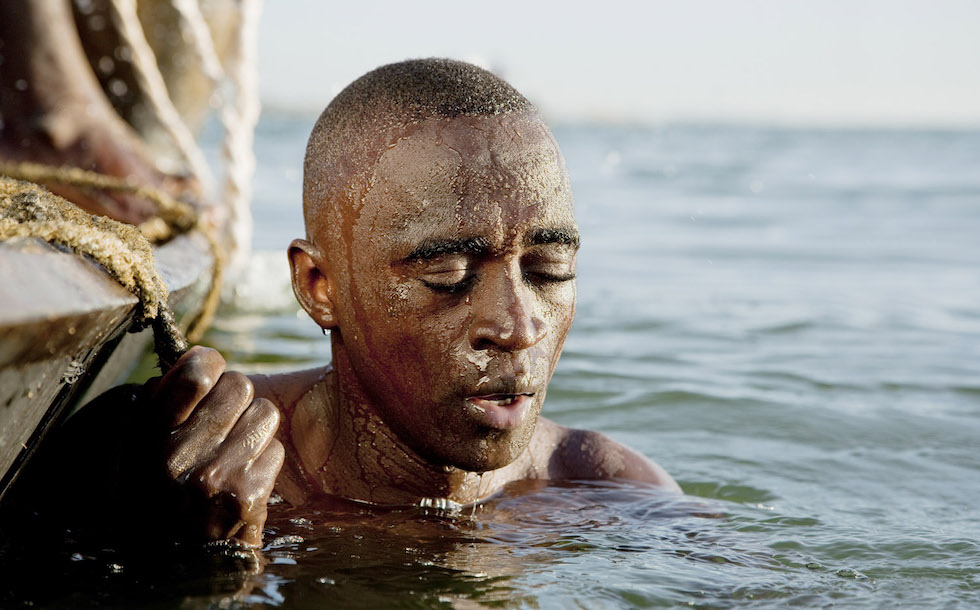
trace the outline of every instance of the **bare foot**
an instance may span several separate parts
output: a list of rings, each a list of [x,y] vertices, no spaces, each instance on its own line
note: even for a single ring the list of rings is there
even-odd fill
[[[127,180],[138,186],[151,185],[179,198],[199,199],[200,189],[198,182],[192,178],[166,175],[149,162],[150,155],[138,137],[111,109],[91,104],[79,113],[79,105],[72,105],[47,113],[15,126],[6,123],[0,130],[0,160],[13,162],[27,161],[56,166],[76,167]],[[107,192],[97,189],[50,183],[44,185],[53,192],[69,200],[90,213],[104,215],[128,223],[137,224],[156,214],[155,204],[124,192]]]
[[[37,162],[49,165],[77,167],[132,181],[136,185],[148,185],[164,189],[177,197],[185,193],[197,200],[200,188],[196,180],[167,175],[156,168],[149,152],[137,134],[119,116],[102,90],[84,55],[68,0],[35,0],[31,2],[0,2],[0,160]],[[50,189],[92,213],[103,214],[122,221],[137,224],[154,215],[156,209],[152,203],[125,193],[47,183]]]

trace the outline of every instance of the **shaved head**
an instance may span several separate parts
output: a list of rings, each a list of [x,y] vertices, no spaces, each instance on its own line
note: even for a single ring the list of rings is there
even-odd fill
[[[320,247],[328,251],[342,234],[340,213],[344,207],[355,206],[367,189],[366,178],[384,151],[405,135],[407,130],[433,117],[487,117],[515,113],[536,113],[534,106],[513,87],[492,73],[470,64],[448,59],[417,59],[383,66],[360,77],[337,95],[320,116],[309,138],[304,165],[304,215],[308,239],[316,243],[323,231],[327,230],[328,243],[318,243]]]

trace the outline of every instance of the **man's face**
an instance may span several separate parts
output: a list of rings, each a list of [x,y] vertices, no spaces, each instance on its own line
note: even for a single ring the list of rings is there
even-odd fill
[[[414,127],[382,155],[369,177],[365,196],[342,219],[346,255],[333,265],[338,289],[334,299],[342,341],[357,380],[381,418],[417,453],[432,462],[477,471],[496,469],[514,461],[527,447],[575,311],[575,265],[578,237],[564,162],[550,133],[537,116],[520,114],[497,117],[437,118]]]

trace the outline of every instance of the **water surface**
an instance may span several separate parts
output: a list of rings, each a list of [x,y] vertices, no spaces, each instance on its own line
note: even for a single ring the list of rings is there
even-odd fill
[[[980,306],[980,132],[817,130],[684,126],[649,129],[571,126],[555,129],[572,177],[583,244],[579,259],[578,315],[551,387],[544,414],[563,424],[601,430],[658,461],[676,477],[689,496],[709,500],[727,515],[722,520],[673,513],[649,490],[565,488],[523,493],[496,504],[505,514],[524,514],[533,524],[502,520],[490,509],[461,524],[444,521],[452,546],[467,547],[458,537],[474,536],[475,550],[405,556],[399,545],[370,545],[380,563],[405,561],[407,575],[371,588],[375,600],[426,605],[440,599],[498,601],[500,590],[526,606],[628,606],[690,604],[707,607],[799,603],[811,605],[947,607],[980,603]],[[240,363],[258,368],[285,368],[329,359],[327,343],[290,301],[279,253],[266,260],[265,305],[231,313],[209,337]],[[275,253],[302,231],[298,207],[300,146],[311,121],[271,116],[262,123],[257,225],[271,227],[256,244]],[[343,594],[336,576],[320,587],[309,583],[316,570],[297,546],[294,567],[268,569],[272,589],[288,593],[260,600],[287,606]],[[556,497],[576,506],[548,510]],[[502,572],[479,567],[481,556]],[[343,534],[331,543],[348,549]],[[424,563],[417,582],[408,575]]]
[[[657,129],[571,126],[555,129],[572,176],[583,243],[579,260],[579,311],[545,404],[545,415],[565,425],[601,430],[659,462],[679,481],[688,496],[676,500],[646,488],[612,483],[515,486],[485,504],[456,513],[417,509],[391,511],[272,508],[263,573],[207,571],[164,587],[98,556],[75,563],[101,566],[83,594],[54,596],[61,601],[98,598],[117,605],[434,607],[480,605],[538,607],[748,606],[973,607],[980,604],[980,251],[980,132],[818,130],[684,126]],[[257,133],[256,272],[206,338],[239,367],[252,371],[285,370],[329,361],[329,344],[291,298],[283,255],[290,239],[302,235],[299,167],[312,117],[264,116]]]

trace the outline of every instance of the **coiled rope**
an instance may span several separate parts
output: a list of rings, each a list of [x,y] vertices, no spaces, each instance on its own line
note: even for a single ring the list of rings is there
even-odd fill
[[[188,326],[187,340],[199,342],[220,304],[222,278],[229,261],[213,227],[203,222],[193,208],[156,188],[73,167],[56,167],[34,163],[0,161],[0,241],[15,236],[35,236],[91,257],[140,300],[139,328],[152,324],[161,368],[169,368],[188,347],[167,304],[167,289],[154,268],[151,243],[158,243],[192,230],[199,230],[208,242],[214,261],[209,289],[201,310]],[[250,247],[251,220],[247,210],[251,194],[250,180],[255,164],[252,142],[259,109],[255,70],[255,51],[261,0],[240,0],[238,34],[224,70],[198,3],[191,0],[174,0],[182,33],[189,40],[202,70],[220,95],[223,81],[233,86],[234,98],[223,103],[219,116],[225,130],[224,157],[227,162],[223,202],[230,208],[225,240],[234,271],[241,272]],[[213,183],[211,171],[193,136],[171,100],[155,56],[146,39],[138,19],[135,0],[109,0],[110,15],[124,44],[130,48],[137,87],[195,175],[207,185]],[[69,202],[32,183],[60,184],[131,193],[155,204],[157,214],[136,228],[104,217],[89,215]]]
[[[189,325],[187,340],[197,342],[212,319],[219,303],[223,258],[214,231],[200,220],[191,207],[152,187],[133,185],[116,178],[75,168],[57,168],[24,162],[0,164],[0,200],[0,241],[16,237],[36,237],[90,257],[99,264],[121,285],[137,297],[140,306],[135,321],[136,329],[153,326],[155,349],[160,359],[161,369],[166,370],[187,350],[187,342],[177,326],[168,304],[168,290],[156,270],[150,236],[156,241],[197,229],[205,236],[214,257],[211,281],[202,309]],[[73,204],[38,185],[34,181],[52,182],[133,193],[157,204],[158,215],[137,227],[97,215],[88,214]]]

